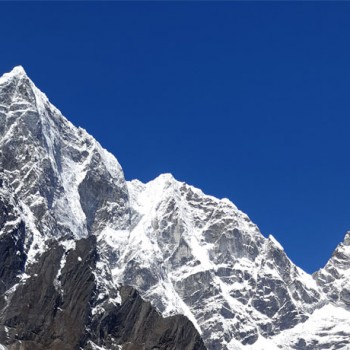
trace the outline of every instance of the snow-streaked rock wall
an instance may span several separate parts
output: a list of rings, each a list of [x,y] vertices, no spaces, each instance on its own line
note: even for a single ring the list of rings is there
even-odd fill
[[[85,131],[72,125],[35,86],[21,67],[17,67],[0,79],[0,344],[9,345],[23,341],[29,350],[32,341],[48,341],[42,330],[55,339],[62,337],[59,326],[71,328],[70,342],[86,349],[120,349],[121,334],[138,342],[146,336],[148,342],[163,349],[184,349],[175,343],[187,344],[187,349],[201,349],[205,346],[198,340],[199,333],[207,349],[317,349],[333,343],[336,349],[350,345],[337,323],[350,324],[348,307],[350,303],[350,236],[339,246],[326,266],[312,277],[293,264],[280,244],[271,236],[265,238],[254,223],[230,201],[206,195],[200,190],[177,180],[165,173],[146,185],[137,180],[126,182],[119,162]],[[123,317],[131,317],[134,323],[144,319],[146,310],[151,314],[157,310],[161,318],[156,321],[170,338],[155,337],[141,326],[138,340],[136,330],[120,330],[121,324],[132,326]],[[144,304],[130,292],[131,300],[123,301],[120,286],[132,286],[148,304]],[[188,342],[182,343],[184,327],[191,327]],[[167,317],[176,317],[170,322],[163,320]],[[133,301],[139,305],[133,312]],[[39,309],[44,311],[36,318]]]
[[[296,267],[288,258],[283,249],[272,236],[267,239],[263,237],[256,225],[252,223],[248,216],[240,211],[227,199],[220,200],[184,183],[178,182],[170,174],[164,174],[147,184],[143,184],[136,180],[129,183],[130,203],[132,215],[131,223],[132,227],[128,247],[113,273],[117,280],[134,286],[165,315],[180,313],[187,315],[202,333],[209,349],[235,349],[238,339],[241,344],[254,344],[260,335],[269,336],[291,327],[307,319],[309,314],[320,305],[323,299],[312,277]]]

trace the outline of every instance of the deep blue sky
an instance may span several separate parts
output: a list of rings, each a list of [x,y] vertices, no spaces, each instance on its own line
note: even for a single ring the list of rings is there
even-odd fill
[[[272,233],[281,243],[293,261],[309,272],[313,272],[325,263],[350,226],[350,165],[349,161],[350,105],[350,3],[312,2],[165,2],[145,2],[5,3],[1,2],[1,26],[0,73],[4,72],[21,63],[35,83],[72,122],[86,129],[117,157],[123,167],[127,179],[138,178],[145,182],[164,172],[171,172],[178,179],[192,184],[217,197],[228,197],[252,218],[265,235]]]

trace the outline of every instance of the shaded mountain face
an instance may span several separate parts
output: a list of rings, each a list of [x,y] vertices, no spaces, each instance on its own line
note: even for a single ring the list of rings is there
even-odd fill
[[[274,237],[265,238],[247,216],[226,199],[219,200],[165,174],[146,184],[136,180],[126,182],[119,162],[81,128],[74,128],[35,86],[20,66],[0,79],[0,343],[10,349],[245,349],[316,349],[331,343],[340,347],[350,345],[338,333],[343,331],[330,326],[337,320],[350,325],[348,277],[349,264],[348,237],[338,248],[326,267],[312,277],[294,265]],[[323,323],[315,325],[315,315],[320,315]],[[302,327],[307,325],[311,331],[307,336]]]

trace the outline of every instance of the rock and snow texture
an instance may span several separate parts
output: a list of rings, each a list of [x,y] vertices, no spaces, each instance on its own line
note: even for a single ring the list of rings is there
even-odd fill
[[[0,79],[0,343],[14,348],[19,340],[26,349],[92,349],[125,349],[137,349],[139,343],[166,349],[204,349],[199,333],[207,349],[314,349],[350,347],[346,325],[350,325],[350,313],[346,308],[350,306],[350,236],[339,246],[326,266],[312,277],[301,270],[290,261],[281,245],[271,236],[265,238],[254,223],[227,199],[216,199],[187,184],[177,181],[169,174],[165,174],[146,184],[136,180],[126,182],[119,162],[82,129],[73,127],[35,86],[20,66]],[[156,334],[152,333],[152,325],[141,326],[147,314],[157,323]],[[62,326],[72,330],[66,343],[62,343]],[[163,318],[154,312],[155,308]]]
[[[281,247],[272,236],[267,239],[262,236],[258,229],[245,214],[240,211],[228,200],[221,200],[208,196],[191,186],[177,181],[169,174],[164,174],[147,184],[143,184],[136,180],[129,183],[130,205],[132,210],[131,229],[129,248],[121,258],[116,269],[112,271],[116,279],[135,287],[164,314],[182,313],[188,316],[202,333],[209,349],[228,349],[237,347],[237,340],[244,344],[252,344],[257,340],[260,334],[268,336],[289,328],[307,319],[307,315],[315,309],[323,300],[312,278],[292,264]]]
[[[3,76],[0,81],[0,161],[4,181],[21,203],[23,215],[34,236],[49,235],[53,237],[69,235],[75,238],[85,237],[91,232],[99,232],[107,225],[125,229],[128,223],[128,202],[127,191],[122,170],[116,159],[106,151],[89,135],[82,129],[75,127],[63,117],[57,109],[50,104],[46,96],[38,90],[26,75],[22,67],[16,67],[12,72]],[[35,251],[29,257],[34,257]],[[39,241],[39,237],[33,237]]]
[[[324,293],[326,293],[331,300],[346,307],[350,307],[350,232],[348,232],[345,237],[343,242],[336,248],[331,258],[323,269],[322,269],[315,274],[315,278],[322,289]]]
[[[279,349],[308,349],[312,350],[327,349],[339,349],[346,350],[350,349],[349,341],[350,337],[350,317],[349,312],[343,308],[329,304],[315,311],[305,323],[302,323],[293,328],[283,332],[274,338],[274,341],[277,345]]]
[[[196,329],[181,315],[165,320],[150,306],[134,295],[134,288],[122,299],[120,288],[112,279],[111,270],[126,246],[130,229],[130,212],[128,191],[122,170],[117,160],[82,129],[73,127],[36,87],[21,67],[16,67],[13,71],[0,78],[0,248],[0,343],[7,345],[9,349],[17,349],[20,343],[21,349],[90,349],[92,344],[118,350],[123,341],[127,343],[122,349],[132,349],[144,343],[152,347],[162,346],[165,341],[170,349],[176,349],[175,338],[184,350],[205,349]],[[144,329],[139,326],[147,315],[158,325],[158,330]],[[181,339],[185,333],[187,338]]]

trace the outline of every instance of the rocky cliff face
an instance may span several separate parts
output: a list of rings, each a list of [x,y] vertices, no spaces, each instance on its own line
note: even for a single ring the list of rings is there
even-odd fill
[[[0,78],[0,343],[10,349],[218,349],[315,349],[334,344],[339,348],[350,343],[333,324],[341,320],[343,325],[350,324],[348,305],[349,264],[348,239],[340,245],[327,266],[313,277],[296,267],[273,237],[265,238],[247,216],[226,199],[220,200],[204,194],[198,189],[176,180],[167,173],[146,184],[136,181],[126,182],[118,161],[83,130],[72,126],[35,86],[20,66]],[[306,335],[302,329],[303,325],[312,330]],[[315,317],[322,319],[322,325],[315,322]]]
[[[336,248],[331,258],[323,269],[317,272],[314,276],[323,291],[329,298],[331,300],[348,308],[350,307],[350,232],[348,232],[345,237],[343,242]]]
[[[237,346],[237,339],[243,344],[254,344],[260,335],[270,336],[295,325],[307,319],[310,312],[317,307],[323,299],[311,277],[299,269],[289,260],[281,246],[272,237],[264,238],[254,224],[228,200],[221,200],[205,195],[199,190],[177,181],[170,175],[164,175],[145,185],[136,180],[129,183],[132,228],[130,236],[131,247],[122,257],[117,268],[113,270],[116,278],[138,288],[163,314],[179,313],[188,314],[201,331],[209,349],[225,349]]]
[[[8,296],[1,318],[2,327],[0,336],[8,345],[8,349],[38,350],[55,349],[59,350],[82,349],[98,349],[96,343],[108,349],[196,349],[201,350],[205,348],[199,335],[188,319],[180,315],[165,319],[148,303],[144,302],[133,288],[129,287],[110,289],[107,297],[101,298],[94,274],[98,271],[99,256],[97,252],[95,236],[74,241],[65,247],[55,240],[50,243],[50,250],[42,254],[37,263],[33,265],[29,275],[26,275]],[[60,263],[64,255],[64,266]]]
[[[113,282],[109,269],[118,258],[121,246],[111,252],[107,243],[99,236],[103,230],[118,230],[121,238],[129,228],[130,220],[127,186],[119,162],[83,130],[73,127],[34,85],[20,66],[0,79],[0,208],[0,343],[8,345],[8,349],[69,349],[92,348],[99,345],[117,349],[124,343],[129,343],[123,348],[143,348],[143,342],[150,348],[157,347],[161,349],[205,349],[197,331],[187,319],[180,315],[164,319],[150,304],[143,302],[133,289],[122,290],[123,301],[120,294],[120,286]],[[149,316],[156,328],[139,327],[135,337],[135,325],[143,322],[143,317]]]

